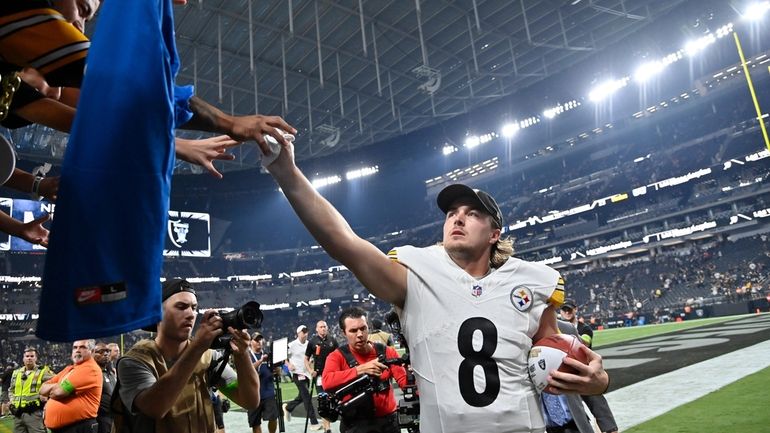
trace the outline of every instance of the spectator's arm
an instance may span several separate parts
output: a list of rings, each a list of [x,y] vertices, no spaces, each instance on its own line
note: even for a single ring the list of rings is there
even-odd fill
[[[306,371],[313,377],[317,376],[314,367],[311,363],[311,357],[306,355],[304,358],[304,364]]]
[[[239,142],[256,141],[264,153],[270,152],[263,135],[267,134],[272,136],[282,145],[288,144],[283,135],[275,130],[278,128],[288,133],[295,134],[297,130],[278,116],[265,116],[257,114],[246,116],[230,116],[196,96],[192,96],[188,102],[192,117],[187,123],[183,124],[181,128],[219,133],[228,135]]]
[[[0,231],[7,233],[25,240],[31,243],[46,246],[48,245],[48,237],[49,231],[42,225],[50,219],[49,213],[27,223],[23,223],[0,211]]]

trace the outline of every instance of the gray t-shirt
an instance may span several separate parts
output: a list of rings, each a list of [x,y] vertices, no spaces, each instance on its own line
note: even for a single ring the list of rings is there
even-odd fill
[[[157,381],[150,367],[143,363],[134,359],[127,357],[123,357],[120,361],[117,368],[120,385],[119,394],[122,402],[134,417],[133,427],[133,431],[152,433],[155,429],[155,421],[139,412],[133,405],[136,396],[142,391],[152,386]],[[237,381],[237,375],[233,368],[228,364],[225,368],[220,379],[216,386],[223,390]],[[213,351],[211,365],[222,358],[222,353],[218,351]],[[167,361],[167,367],[170,369],[174,364]]]

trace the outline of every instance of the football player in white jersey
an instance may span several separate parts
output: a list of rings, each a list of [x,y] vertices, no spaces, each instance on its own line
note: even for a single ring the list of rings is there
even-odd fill
[[[438,196],[439,207],[446,213],[442,244],[425,248],[402,247],[385,254],[372,244],[356,235],[335,208],[316,191],[294,162],[293,144],[283,144],[278,158],[267,167],[305,226],[329,255],[348,267],[371,293],[397,307],[408,344],[420,394],[420,430],[425,433],[478,432],[545,432],[545,425],[536,393],[527,375],[527,356],[533,341],[557,333],[556,311],[564,299],[563,282],[557,272],[545,266],[512,258],[511,241],[501,240],[502,215],[496,202],[486,193],[461,185],[448,186]],[[571,359],[564,360],[580,374],[554,372],[549,379],[551,385],[561,391],[590,395],[603,393],[610,383],[600,356],[586,348],[590,362],[586,365]]]

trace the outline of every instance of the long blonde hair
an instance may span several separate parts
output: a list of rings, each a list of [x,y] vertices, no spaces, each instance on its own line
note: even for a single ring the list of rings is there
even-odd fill
[[[513,240],[510,238],[501,238],[491,247],[490,262],[490,266],[495,269],[500,267],[514,254]]]

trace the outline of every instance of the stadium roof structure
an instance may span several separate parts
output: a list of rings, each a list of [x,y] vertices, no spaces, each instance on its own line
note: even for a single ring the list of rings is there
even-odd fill
[[[299,129],[295,155],[302,161],[387,140],[446,120],[528,88],[589,58],[595,53],[641,30],[686,0],[204,0],[189,0],[188,5],[176,9],[177,46],[184,64],[177,81],[181,84],[197,84],[197,94],[228,112],[239,114],[259,113],[281,115]],[[33,160],[60,160],[67,138],[42,127],[29,127],[13,134],[21,156]],[[217,164],[224,171],[256,167],[259,163],[256,146],[243,146],[236,151],[236,161]],[[198,171],[187,164],[181,164],[176,172]]]

